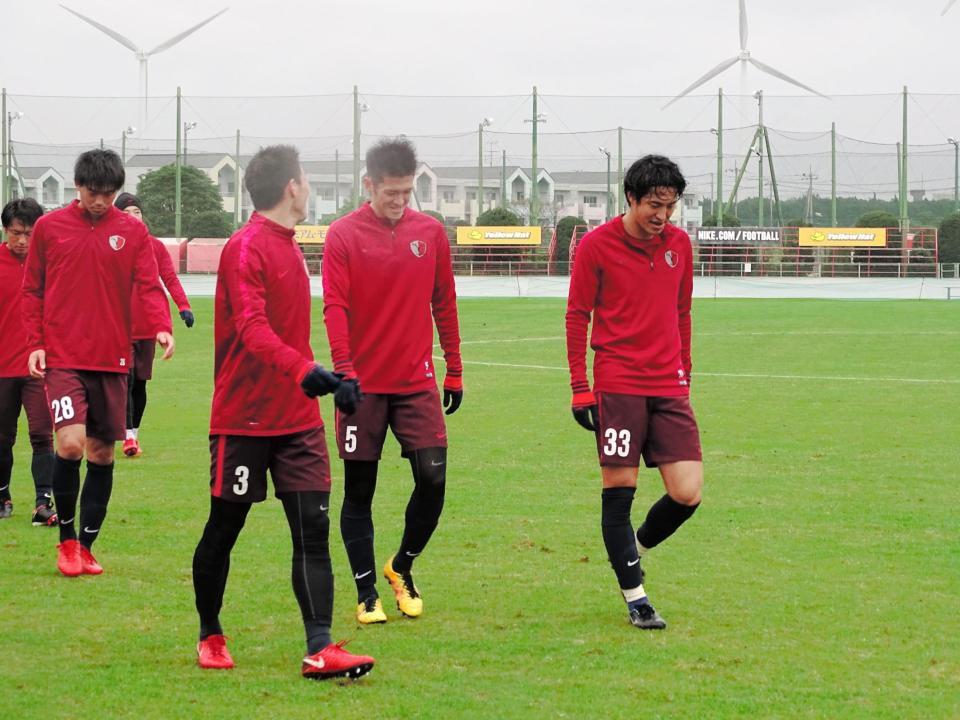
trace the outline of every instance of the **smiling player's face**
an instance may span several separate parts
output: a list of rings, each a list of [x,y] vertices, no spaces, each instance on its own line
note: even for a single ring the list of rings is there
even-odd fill
[[[369,177],[364,179],[365,186],[370,195],[371,208],[376,215],[393,223],[397,222],[402,218],[404,210],[408,205],[414,188],[414,175],[402,177],[385,176],[380,182],[375,182]]]

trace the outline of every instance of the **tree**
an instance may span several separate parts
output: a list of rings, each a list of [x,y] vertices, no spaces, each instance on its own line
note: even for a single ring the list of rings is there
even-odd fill
[[[556,230],[557,236],[556,252],[553,260],[562,261],[568,261],[569,255],[569,248],[574,228],[579,225],[587,226],[587,222],[584,218],[576,216],[564,216],[557,224]]]
[[[866,228],[893,228],[899,226],[899,219],[890,212],[879,210],[865,212],[856,221],[855,227]]]
[[[446,225],[446,221],[444,216],[440,213],[436,211],[430,210],[425,210],[424,214],[428,215],[438,220],[441,224]]]
[[[518,226],[522,225],[520,217],[511,211],[505,208],[492,208],[480,214],[477,219],[476,225],[481,226]]]
[[[726,213],[723,214],[723,222],[722,227],[740,227],[741,225],[740,219],[736,216]],[[716,227],[717,225],[715,215],[709,215],[702,221],[702,227]]]
[[[181,168],[181,235],[188,238],[201,237],[228,237],[232,230],[232,223],[227,221],[223,212],[222,199],[218,188],[206,174],[198,169],[187,166]],[[137,194],[143,206],[144,219],[153,234],[162,237],[172,237],[175,232],[175,166],[171,164],[150,172],[143,176],[137,187]]]
[[[960,213],[954,213],[945,218],[940,224],[939,229],[939,262],[944,263],[956,263],[960,262]]]

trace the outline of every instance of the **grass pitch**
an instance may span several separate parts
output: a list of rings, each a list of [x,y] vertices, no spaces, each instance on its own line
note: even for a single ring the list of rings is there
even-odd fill
[[[399,618],[384,580],[378,582],[390,622],[360,629],[353,618],[355,595],[338,528],[342,468],[335,458],[331,542],[337,585],[334,636],[355,638],[351,649],[377,657],[374,673],[356,683],[308,683],[298,676],[304,640],[289,578],[289,541],[281,507],[273,498],[253,510],[235,550],[222,618],[238,668],[229,672],[200,671],[195,665],[196,624],[190,572],[192,553],[207,515],[209,464],[207,429],[212,381],[212,301],[198,299],[195,329],[177,328],[178,352],[173,362],[156,364],[138,460],[118,459],[113,501],[96,553],[106,570],[100,578],[62,579],[55,569],[55,531],[30,527],[29,445],[22,427],[13,481],[15,516],[0,523],[0,718],[452,718],[791,717],[937,718],[960,717],[960,542],[957,534],[960,371],[960,303],[707,300],[695,302],[693,400],[701,426],[707,482],[703,506],[687,525],[645,560],[650,597],[670,626],[664,633],[641,632],[629,626],[599,531],[599,477],[591,437],[570,418],[562,300],[461,300],[467,397],[448,424],[451,442],[447,505],[437,535],[415,569],[426,611],[416,622]],[[385,448],[375,509],[379,562],[396,548],[411,479],[392,437]],[[657,475],[644,471],[633,512],[636,524],[662,489]],[[329,360],[318,302],[314,311],[314,347],[321,362]]]

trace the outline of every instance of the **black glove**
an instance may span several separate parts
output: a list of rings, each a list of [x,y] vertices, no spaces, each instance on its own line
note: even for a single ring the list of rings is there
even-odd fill
[[[187,309],[188,310],[182,310],[179,314],[187,328],[192,328],[195,322],[195,318],[191,310]]]
[[[573,407],[572,411],[575,421],[585,429],[595,433],[599,425],[598,414],[598,406],[594,404],[589,406],[577,407]]]
[[[463,399],[463,390],[454,390],[444,389],[443,405],[446,409],[444,414],[451,415],[457,411],[461,404]]]
[[[360,389],[359,383],[357,379],[342,379],[334,394],[334,402],[337,408],[346,415],[351,415],[355,413],[357,406],[363,399],[363,394]]]
[[[312,368],[305,374],[300,384],[304,392],[308,397],[313,398],[328,394],[338,389],[341,383],[340,377],[330,372],[318,364],[314,364]]]

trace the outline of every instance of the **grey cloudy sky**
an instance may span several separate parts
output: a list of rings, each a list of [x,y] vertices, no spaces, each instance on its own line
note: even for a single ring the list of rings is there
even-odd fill
[[[229,4],[230,11],[174,48],[153,58],[150,64],[151,95],[171,95],[178,84],[193,95],[258,95],[348,92],[354,83],[367,92],[409,94],[524,94],[535,83],[547,94],[668,95],[679,91],[712,66],[738,52],[737,0],[689,0],[685,2],[616,2],[612,0],[488,0],[470,3],[447,0],[355,0],[348,2],[289,0],[127,0],[119,11],[115,0],[67,0],[66,4],[150,48]],[[960,30],[960,5],[941,17],[946,0],[796,0],[747,0],[751,50],[755,57],[828,94],[895,92],[905,83],[915,92],[957,92],[956,39]],[[4,49],[0,83],[18,94],[136,95],[138,74],[132,53],[47,0],[4,4]],[[750,72],[748,88],[793,94],[782,82]],[[722,77],[730,91],[739,91],[739,72],[734,67]]]

